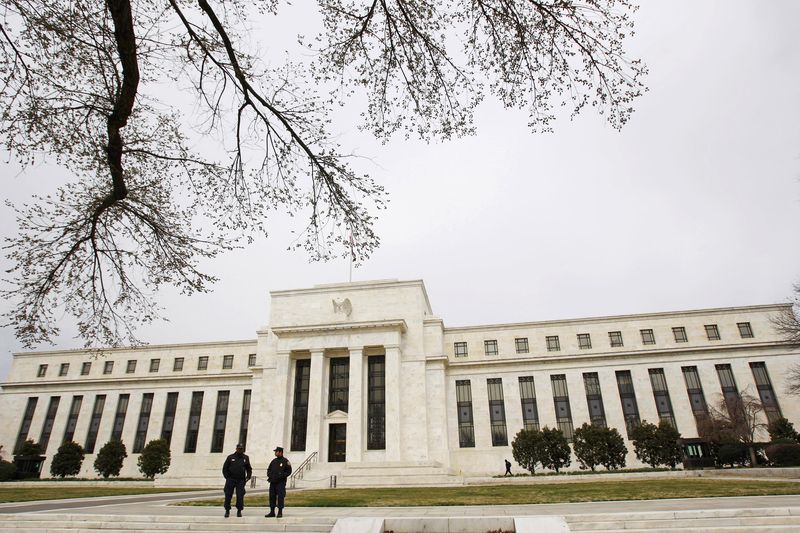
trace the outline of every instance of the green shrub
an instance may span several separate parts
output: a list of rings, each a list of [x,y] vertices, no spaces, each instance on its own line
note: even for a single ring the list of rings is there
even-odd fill
[[[147,443],[138,459],[137,463],[140,471],[147,478],[152,479],[158,474],[163,474],[167,472],[171,462],[171,456],[169,444],[165,439],[156,439]]]
[[[788,440],[794,442],[800,441],[800,435],[794,428],[793,424],[785,418],[780,418],[769,424],[768,429],[771,441]]]
[[[112,476],[119,476],[123,461],[127,456],[125,445],[119,440],[111,440],[104,445],[99,451],[94,463],[94,468],[96,472],[105,478]]]
[[[43,451],[41,447],[38,443],[35,443],[32,439],[28,439],[21,445],[14,455],[17,456],[38,456],[42,455]]]
[[[571,463],[571,449],[562,431],[554,428],[550,429],[545,426],[541,432],[542,437],[540,443],[542,451],[540,455],[541,459],[541,463],[544,468],[549,468],[558,472],[563,467],[568,467]]]
[[[765,452],[771,463],[776,466],[800,466],[800,444],[794,443],[789,444],[772,444],[766,447]]]
[[[621,436],[617,430],[584,423],[581,427],[576,429],[573,445],[576,457],[580,464],[581,469],[589,469],[594,472],[597,466],[602,465],[610,470],[625,466],[626,456],[628,451]]]
[[[541,452],[542,450],[540,445],[542,437],[541,432],[537,430],[521,430],[516,435],[512,443],[512,455],[515,461],[523,468],[534,474],[536,465],[541,462]]]
[[[69,476],[76,476],[80,471],[82,463],[84,459],[84,450],[80,445],[71,441],[69,441],[62,444],[53,458],[50,468],[51,475],[62,478]]]
[[[0,481],[9,481],[15,479],[16,475],[16,466],[12,463],[4,460],[0,460]]]
[[[735,443],[729,443],[721,444],[719,448],[717,459],[719,467],[727,465],[732,466],[736,465],[741,466],[749,463],[749,454],[747,445],[737,442]]]
[[[682,448],[678,442],[681,435],[672,425],[662,420],[658,425],[642,421],[640,425],[631,432],[631,438],[637,458],[654,468],[663,464],[673,469],[682,459],[683,455]]]

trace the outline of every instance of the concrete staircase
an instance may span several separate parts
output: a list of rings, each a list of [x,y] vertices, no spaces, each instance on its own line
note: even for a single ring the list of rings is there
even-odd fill
[[[375,463],[360,463],[349,465],[338,474],[337,481],[337,487],[388,487],[411,486],[443,486],[464,485],[463,477],[453,474],[448,468],[443,468],[440,463],[432,461],[426,462],[397,462]]]

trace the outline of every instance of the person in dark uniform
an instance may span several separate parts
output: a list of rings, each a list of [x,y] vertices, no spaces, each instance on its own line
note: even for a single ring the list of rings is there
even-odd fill
[[[225,479],[224,496],[225,494],[224,506],[226,518],[230,516],[231,501],[234,490],[236,491],[236,499],[237,517],[241,517],[244,505],[245,483],[252,477],[252,468],[248,456],[243,453],[244,449],[243,444],[236,444],[236,451],[227,457],[222,468],[222,472]]]
[[[292,467],[289,461],[283,457],[283,447],[275,447],[275,457],[268,466],[267,472],[267,476],[269,483],[269,494],[270,512],[264,517],[282,517],[282,511],[284,507],[284,503],[286,491],[286,482],[292,471]],[[276,506],[278,510],[276,516],[275,511]]]
[[[505,465],[506,471],[504,475],[511,475],[513,476],[511,469],[512,464],[506,458],[505,461]]]

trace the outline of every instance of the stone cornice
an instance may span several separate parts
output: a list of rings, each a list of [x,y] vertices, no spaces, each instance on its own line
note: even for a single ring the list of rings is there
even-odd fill
[[[233,373],[195,374],[188,374],[165,376],[126,377],[70,379],[56,380],[42,380],[19,382],[7,382],[0,384],[3,390],[31,387],[69,387],[76,386],[84,388],[92,388],[106,386],[110,389],[115,389],[136,384],[159,385],[164,384],[164,386],[177,382],[188,382],[195,383],[200,380],[222,381],[241,378],[252,379],[253,372],[231,372]]]
[[[396,319],[392,320],[369,321],[361,322],[335,323],[296,326],[288,326],[272,328],[272,332],[278,337],[303,336],[318,333],[328,333],[349,332],[381,330],[388,331],[398,331],[405,333],[407,329],[405,320],[401,319]]]
[[[15,357],[23,358],[30,357],[35,358],[43,356],[56,355],[62,356],[67,355],[87,355],[94,356],[115,355],[129,353],[142,353],[154,351],[171,350],[205,350],[215,348],[252,345],[254,350],[257,344],[257,339],[249,339],[248,340],[216,341],[186,343],[164,344],[149,344],[125,347],[92,349],[82,348],[59,350],[53,350],[26,352],[18,352],[11,354]]]

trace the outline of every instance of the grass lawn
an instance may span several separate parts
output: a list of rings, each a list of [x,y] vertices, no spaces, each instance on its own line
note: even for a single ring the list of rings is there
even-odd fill
[[[649,480],[613,481],[546,484],[439,487],[339,489],[291,491],[287,494],[287,507],[384,507],[407,506],[485,505],[532,504],[624,500],[640,500],[680,498],[800,494],[800,483],[766,481],[708,479],[657,479]],[[222,506],[222,498],[197,501],[183,501],[177,505]],[[248,497],[248,506],[267,506],[266,495]]]
[[[127,495],[133,495],[191,491],[200,489],[182,488],[123,487],[72,487],[68,486],[26,487],[18,487],[9,486],[0,488],[0,503],[23,502],[30,501],[97,497]]]

